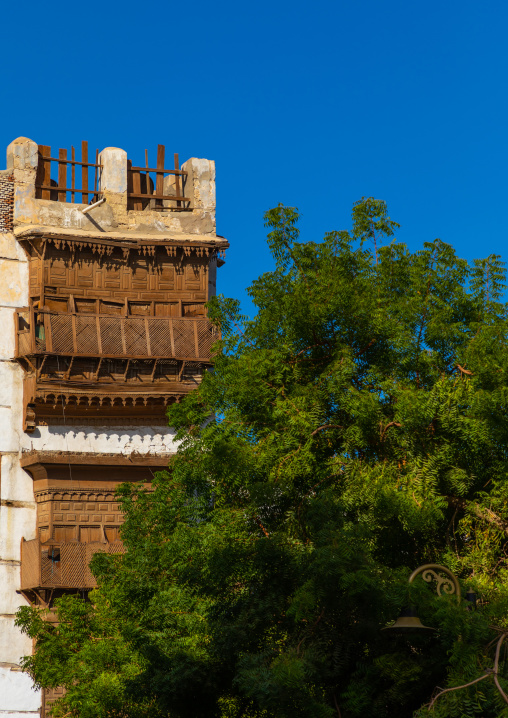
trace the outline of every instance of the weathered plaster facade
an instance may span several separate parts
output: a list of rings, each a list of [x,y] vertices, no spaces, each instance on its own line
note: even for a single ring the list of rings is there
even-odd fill
[[[19,670],[20,658],[32,651],[31,641],[14,626],[16,610],[27,601],[20,592],[20,543],[37,537],[37,505],[34,494],[34,475],[25,470],[27,456],[43,457],[52,453],[72,457],[72,462],[86,462],[89,456],[125,457],[154,456],[160,461],[175,451],[174,434],[165,424],[163,413],[155,419],[138,420],[125,410],[123,418],[107,419],[102,425],[100,405],[93,417],[68,418],[63,400],[60,415],[46,421],[36,421],[32,431],[26,433],[26,401],[23,394],[27,368],[17,360],[15,312],[29,306],[29,258],[22,243],[27,238],[56,236],[119,243],[127,241],[180,242],[190,245],[226,243],[215,234],[215,163],[202,159],[189,159],[182,167],[186,172],[183,191],[191,200],[187,212],[175,212],[169,205],[159,212],[127,210],[127,154],[119,148],[105,148],[100,155],[101,170],[99,189],[105,202],[83,215],[86,205],[36,199],[36,178],[39,156],[37,143],[22,137],[13,141],[7,148],[7,169],[0,172],[0,717],[20,718],[39,713],[41,706],[41,693],[33,689],[28,677]],[[209,295],[215,292],[216,260],[211,260],[206,280]],[[170,176],[164,179],[164,191],[170,195],[174,178]],[[89,486],[97,472],[97,466],[91,466]]]

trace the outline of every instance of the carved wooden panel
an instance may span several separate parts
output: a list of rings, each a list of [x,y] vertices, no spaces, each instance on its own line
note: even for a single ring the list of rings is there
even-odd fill
[[[52,489],[36,493],[38,534],[41,541],[53,540],[62,542],[79,541],[86,543],[119,540],[119,528],[123,522],[123,516],[119,505],[114,496],[114,490],[81,491],[72,486],[70,479],[68,489]]]
[[[66,249],[59,249],[49,244],[44,258],[35,256],[30,259],[30,294],[34,300],[44,297],[46,306],[49,296],[67,298],[73,294],[76,311],[87,311],[85,299],[96,299],[121,301],[127,299],[163,302],[185,300],[204,303],[208,298],[208,256],[168,256],[162,247],[149,256],[135,252],[124,257],[119,249],[112,251],[110,255],[84,250],[72,254]]]

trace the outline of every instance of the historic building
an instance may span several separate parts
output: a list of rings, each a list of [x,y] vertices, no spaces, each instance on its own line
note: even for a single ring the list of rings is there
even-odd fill
[[[159,144],[155,166],[135,167],[121,148],[106,148],[89,161],[87,143],[82,143],[79,162],[74,149],[55,152],[26,138],[17,138],[7,148],[7,169],[0,172],[0,714],[15,718],[42,713],[53,696],[40,696],[19,668],[20,657],[32,651],[31,641],[14,626],[15,611],[26,602],[48,607],[63,592],[89,591],[95,584],[87,565],[94,551],[123,552],[119,533],[122,517],[115,499],[115,488],[121,481],[150,482],[153,472],[165,466],[175,446],[165,415],[167,405],[193,389],[210,363],[215,333],[206,316],[205,302],[215,292],[216,272],[228,243],[215,232],[215,170],[213,161],[191,158],[180,167],[176,154],[173,169],[165,168],[164,146]]]

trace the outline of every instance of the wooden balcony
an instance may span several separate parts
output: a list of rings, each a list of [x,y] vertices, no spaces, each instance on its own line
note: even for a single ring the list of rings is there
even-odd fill
[[[155,359],[172,358],[184,361],[211,363],[211,346],[218,338],[218,333],[207,319],[142,316],[124,316],[93,314],[65,313],[49,311],[37,311],[31,308],[16,312],[16,358],[22,358],[45,355],[56,355],[76,357],[92,357],[134,359]]]
[[[36,591],[40,589],[71,589],[88,590],[96,587],[97,583],[89,567],[90,561],[94,553],[103,552],[114,554],[125,553],[125,548],[122,542],[109,543],[51,542],[43,543],[38,539],[21,542],[21,591]]]

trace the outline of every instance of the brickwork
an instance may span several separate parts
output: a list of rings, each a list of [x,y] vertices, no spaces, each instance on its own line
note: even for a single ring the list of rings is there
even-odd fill
[[[0,232],[10,232],[13,228],[14,187],[14,179],[12,174],[0,174]]]

